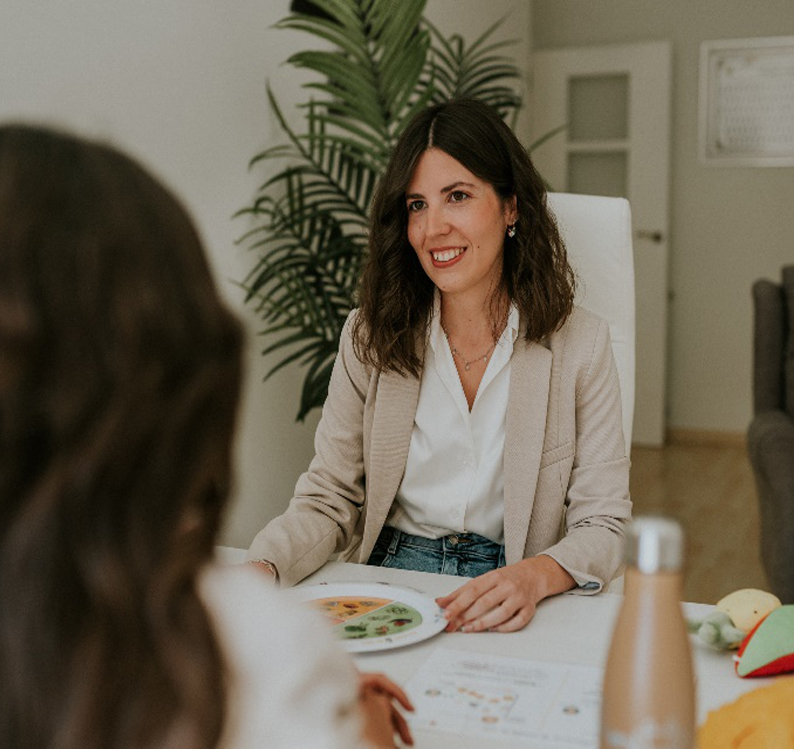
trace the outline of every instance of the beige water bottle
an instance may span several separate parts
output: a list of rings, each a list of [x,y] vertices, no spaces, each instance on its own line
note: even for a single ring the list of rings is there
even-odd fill
[[[681,608],[682,589],[683,533],[676,521],[660,517],[638,517],[628,528],[626,546],[625,596],[614,629],[605,672],[601,720],[600,749],[692,749],[695,743],[695,696],[690,643]]]

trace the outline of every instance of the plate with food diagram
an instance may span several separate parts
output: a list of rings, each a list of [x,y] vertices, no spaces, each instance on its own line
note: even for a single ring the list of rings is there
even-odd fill
[[[300,601],[307,604],[329,620],[334,634],[346,650],[353,653],[379,651],[417,643],[440,632],[447,624],[441,608],[430,598],[419,592],[393,585],[374,583],[329,583],[293,588],[290,592]]]

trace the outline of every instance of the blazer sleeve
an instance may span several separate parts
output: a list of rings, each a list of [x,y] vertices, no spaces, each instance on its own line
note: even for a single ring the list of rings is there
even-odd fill
[[[340,338],[340,347],[333,369],[327,398],[315,436],[315,455],[308,469],[298,480],[293,497],[285,513],[271,521],[255,538],[248,553],[248,559],[267,559],[277,567],[281,584],[289,586],[298,582],[324,564],[332,554],[345,548],[350,544],[365,498],[365,476],[363,450],[364,409],[371,371],[355,356],[352,338],[353,311],[347,319]]]
[[[629,496],[629,460],[627,456],[623,432],[620,386],[612,351],[607,323],[599,318],[596,333],[585,350],[590,354],[578,367],[575,398],[576,445],[573,464],[565,500],[565,534],[559,542],[543,552],[556,560],[578,583],[577,593],[598,593],[619,571],[623,562],[624,527],[631,517],[631,502]]]

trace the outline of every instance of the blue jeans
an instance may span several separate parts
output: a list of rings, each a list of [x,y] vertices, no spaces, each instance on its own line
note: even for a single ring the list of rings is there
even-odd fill
[[[456,534],[446,536],[439,539],[433,539],[412,535],[387,526],[381,532],[367,563],[369,565],[413,570],[451,575],[475,577],[497,568],[505,566],[505,551],[503,546],[474,533]]]

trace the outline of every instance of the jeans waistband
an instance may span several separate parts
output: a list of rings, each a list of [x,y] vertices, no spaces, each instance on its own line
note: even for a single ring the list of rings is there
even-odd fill
[[[503,546],[480,535],[473,533],[460,533],[452,534],[435,539],[409,534],[398,529],[387,526],[382,529],[380,539],[388,543],[388,549],[393,555],[401,542],[434,550],[450,552],[459,551],[469,551],[484,555],[491,554],[497,558],[501,553]]]

